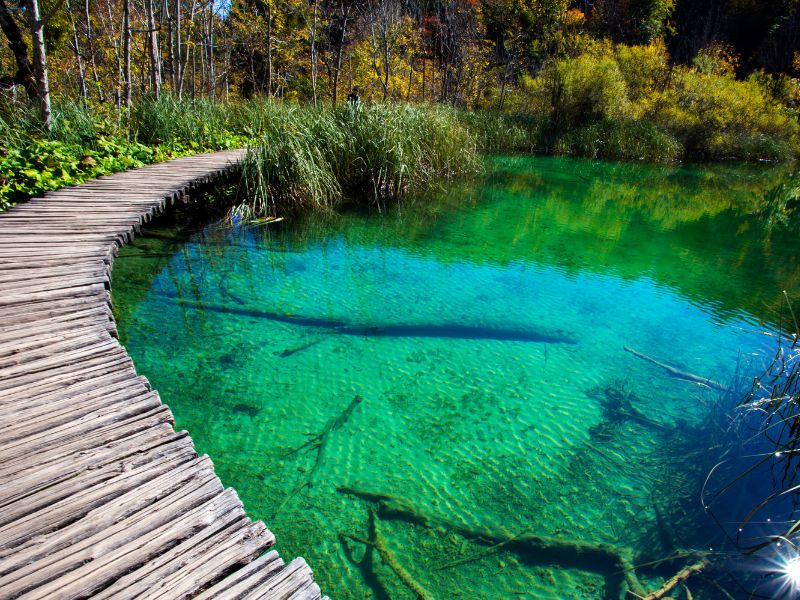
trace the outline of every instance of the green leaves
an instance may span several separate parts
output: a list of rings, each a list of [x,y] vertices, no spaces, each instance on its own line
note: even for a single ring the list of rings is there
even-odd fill
[[[32,138],[13,148],[4,148],[0,155],[0,211],[16,203],[41,194],[45,191],[80,183],[92,178],[140,166],[155,161],[161,156],[158,149],[149,147],[117,137],[101,137],[96,140],[95,149],[89,149],[80,144]]]

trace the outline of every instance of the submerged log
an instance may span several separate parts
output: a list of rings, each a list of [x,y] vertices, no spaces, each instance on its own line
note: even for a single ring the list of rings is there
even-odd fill
[[[345,537],[354,541],[373,547],[378,553],[383,561],[395,574],[402,583],[406,587],[412,592],[417,600],[434,600],[434,596],[427,592],[424,588],[402,565],[397,559],[395,554],[387,545],[380,529],[380,520],[374,510],[370,510],[370,539],[365,539],[347,534],[341,534]]]
[[[164,295],[165,299],[187,309],[232,314],[261,319],[266,319],[287,324],[318,329],[323,333],[361,337],[396,338],[428,338],[505,341],[533,343],[546,343],[577,344],[576,340],[565,333],[513,328],[455,324],[392,324],[361,324],[338,320],[275,312],[245,305],[237,301],[235,305],[216,304],[176,298],[172,296]]]
[[[395,519],[429,528],[443,527],[463,537],[485,543],[500,544],[524,556],[545,564],[553,564],[601,573],[615,592],[609,595],[622,598],[629,592],[642,596],[645,592],[636,575],[631,553],[623,549],[605,544],[541,536],[528,533],[516,534],[507,531],[467,525],[441,516],[425,513],[404,500],[395,496],[340,485],[337,491],[378,505],[377,515],[386,519]]]
[[[715,381],[686,372],[664,363],[658,361],[627,346],[623,346],[624,350],[632,354],[665,370],[672,377],[700,385],[723,392],[730,392],[729,388]]]
[[[495,544],[487,548],[482,551],[472,555],[446,564],[438,567],[435,570],[439,571],[448,569],[465,564],[476,561],[495,554],[509,544],[515,541],[530,531],[526,529],[509,539]]]
[[[587,391],[587,395],[598,398],[603,408],[604,415],[610,423],[616,423],[626,420],[630,420],[645,426],[662,431],[666,431],[667,427],[645,415],[635,407],[634,402],[639,400],[635,393],[625,390],[625,383],[617,381],[604,387],[597,387]]]
[[[312,487],[314,478],[322,463],[325,451],[330,439],[331,434],[342,427],[349,419],[355,409],[362,401],[361,395],[355,395],[347,407],[337,416],[329,420],[321,432],[317,434],[300,446],[287,454],[287,456],[298,453],[304,449],[309,448],[316,452],[314,463],[306,478],[298,485],[293,489],[276,510],[272,517],[277,515],[292,499],[304,489]]]
[[[297,347],[289,349],[286,349],[278,354],[282,358],[288,357],[312,347],[317,344],[321,343],[325,339],[319,339],[309,342]]]
[[[700,572],[707,567],[709,563],[707,559],[703,559],[698,562],[688,566],[681,570],[674,576],[668,580],[657,590],[642,597],[642,600],[661,600],[665,598],[670,591],[688,579],[693,575]]]

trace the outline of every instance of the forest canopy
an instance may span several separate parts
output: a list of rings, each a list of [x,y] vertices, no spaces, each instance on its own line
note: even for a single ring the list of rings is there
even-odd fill
[[[168,91],[177,97],[201,95],[216,98],[271,96],[335,104],[356,87],[362,99],[446,102],[468,108],[499,108],[518,101],[520,86],[554,61],[578,57],[594,44],[605,42],[630,46],[660,44],[670,68],[682,64],[706,71],[728,71],[741,79],[749,76],[770,77],[773,88],[787,87],[784,79],[797,77],[800,59],[800,2],[793,0],[112,0],[0,0],[0,22],[8,44],[0,53],[0,81],[7,87],[14,83],[31,87],[35,44],[31,44],[29,18],[34,4],[41,15],[52,89],[57,93],[124,105],[127,78],[134,96]],[[130,44],[130,73],[126,68],[126,38]],[[651,64],[634,66],[647,74]]]

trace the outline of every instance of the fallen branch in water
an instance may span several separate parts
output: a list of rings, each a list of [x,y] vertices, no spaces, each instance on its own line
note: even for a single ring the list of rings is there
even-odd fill
[[[676,587],[687,580],[693,575],[700,572],[709,565],[708,560],[704,558],[698,562],[688,566],[681,570],[674,576],[668,580],[657,590],[645,596],[640,596],[641,600],[660,600],[666,597],[669,592]]]
[[[322,462],[325,450],[329,442],[331,434],[342,427],[349,419],[356,407],[362,402],[362,398],[358,395],[356,395],[342,413],[336,417],[329,420],[321,432],[311,438],[299,447],[289,452],[287,456],[297,453],[306,448],[310,448],[316,451],[315,461],[305,480],[295,487],[278,507],[273,515],[273,518],[299,493],[304,489],[312,487],[314,478]]]
[[[364,539],[353,535],[345,534],[341,534],[342,536],[352,540],[374,548],[378,553],[383,561],[395,574],[398,578],[414,595],[417,600],[434,600],[434,597],[422,587],[404,567],[400,564],[395,555],[388,547],[380,530],[380,521],[374,510],[370,510],[370,539]]]
[[[725,392],[731,391],[728,387],[721,384],[715,381],[686,372],[656,360],[627,346],[623,346],[624,350],[632,354],[665,370],[671,376],[675,378],[704,386],[713,389]]]
[[[476,561],[496,553],[504,547],[520,538],[522,535],[527,534],[529,530],[526,529],[509,539],[498,543],[482,551],[472,555],[446,564],[436,568],[435,570],[438,571],[447,569],[467,563]]]
[[[562,539],[539,536],[527,533],[515,534],[506,531],[479,527],[473,527],[436,515],[425,513],[402,499],[394,496],[345,486],[340,486],[337,491],[378,505],[377,514],[383,518],[400,520],[430,528],[440,526],[466,538],[503,546],[546,564],[557,563],[564,566],[600,573],[620,591],[618,598],[627,590],[635,594],[645,593],[636,575],[630,552],[604,544],[595,544],[576,540]]]
[[[285,358],[312,347],[317,344],[321,343],[326,338],[320,338],[297,347],[289,349],[284,350],[278,354],[281,358]]]
[[[608,452],[604,451],[587,441],[583,440],[582,442],[585,446],[610,462],[615,465],[623,469],[627,469],[630,465],[626,464],[613,456]]]

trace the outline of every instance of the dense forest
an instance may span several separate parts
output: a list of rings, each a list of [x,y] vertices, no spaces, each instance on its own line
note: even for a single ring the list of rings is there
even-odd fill
[[[36,93],[35,66],[39,35],[43,36],[53,91],[121,105],[142,94],[202,95],[214,98],[272,96],[335,104],[356,87],[364,99],[438,101],[471,108],[495,108],[522,101],[514,94],[554,59],[577,57],[601,41],[632,45],[663,44],[671,64],[695,65],[704,69],[729,68],[741,77],[762,73],[794,77],[800,67],[800,3],[794,0],[234,0],[23,0],[1,0],[0,23],[9,45],[2,54],[3,85],[21,84],[31,96]],[[32,17],[44,26],[30,36]]]

